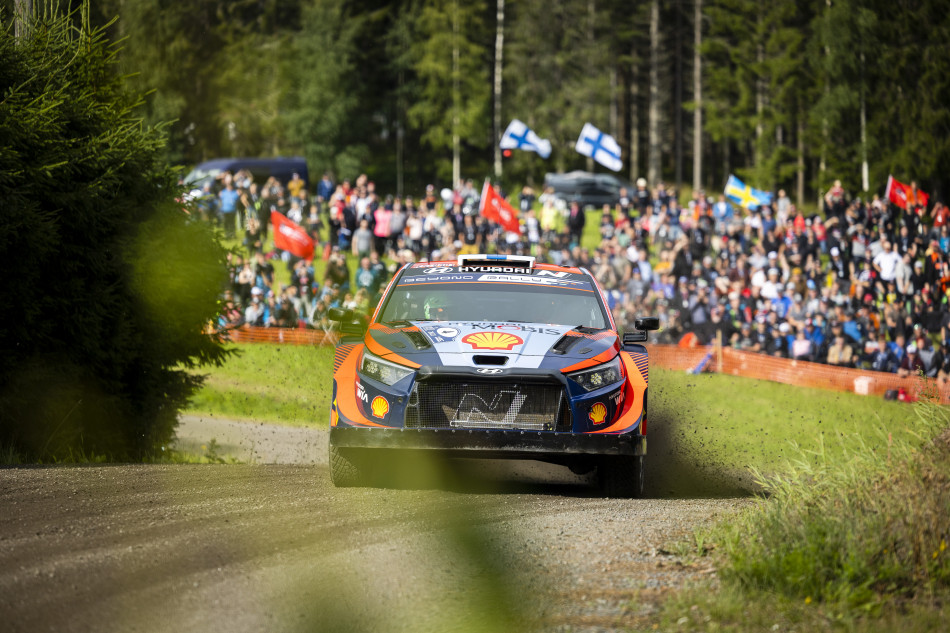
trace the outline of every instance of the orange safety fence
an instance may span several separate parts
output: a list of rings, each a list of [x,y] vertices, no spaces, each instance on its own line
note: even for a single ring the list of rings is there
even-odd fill
[[[933,379],[915,376],[901,377],[896,374],[876,371],[837,367],[825,364],[781,358],[758,353],[741,351],[726,347],[711,346],[686,348],[675,345],[651,345],[649,349],[651,362],[658,366],[675,370],[693,370],[706,360],[705,371],[734,375],[805,387],[851,392],[856,394],[882,396],[889,390],[898,391],[903,388],[910,398],[918,398],[925,395],[938,397],[941,404],[950,404],[950,384],[942,384]]]
[[[226,334],[226,340],[236,343],[270,343],[300,345],[312,345],[335,344],[336,336],[328,335],[322,330],[298,328],[276,328],[243,326],[228,330]]]
[[[703,370],[805,387],[851,392],[856,394],[882,396],[889,390],[899,391],[902,387],[910,397],[916,398],[923,394],[934,394],[942,404],[950,404],[950,385],[939,383],[933,379],[914,376],[900,377],[896,374],[838,367],[817,363],[780,358],[752,352],[745,352],[715,345],[687,347],[657,344],[648,346],[651,363],[659,367],[679,371],[693,370],[705,362]],[[299,345],[335,344],[337,336],[333,333],[328,334],[321,330],[242,326],[228,331],[228,340],[237,343],[269,343]]]

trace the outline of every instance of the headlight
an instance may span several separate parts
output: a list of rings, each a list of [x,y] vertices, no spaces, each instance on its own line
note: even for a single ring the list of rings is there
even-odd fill
[[[390,362],[364,351],[360,366],[360,371],[363,375],[388,385],[392,385],[402,379],[414,373],[412,369]]]
[[[568,376],[582,386],[588,392],[616,383],[622,379],[620,363],[620,359],[618,355],[614,360],[590,369],[574,373]]]

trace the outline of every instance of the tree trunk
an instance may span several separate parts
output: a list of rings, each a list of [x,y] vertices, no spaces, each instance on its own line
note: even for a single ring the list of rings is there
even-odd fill
[[[629,162],[630,170],[630,180],[634,181],[640,177],[639,155],[640,151],[640,122],[638,105],[639,99],[639,67],[637,63],[636,46],[631,43],[631,58],[633,62],[631,66],[630,97],[630,122],[629,127],[630,149],[630,158]]]
[[[756,72],[755,85],[755,140],[753,150],[753,163],[755,172],[760,179],[762,178],[761,168],[762,168],[763,121],[765,106],[765,97],[764,82],[761,74],[761,70],[764,59],[764,48],[760,40],[756,47],[756,58],[758,69]],[[761,13],[757,19],[761,22]]]
[[[587,6],[588,10],[587,31],[588,49],[589,53],[588,60],[588,67],[594,68],[596,63],[594,55],[595,41],[595,29],[596,9],[595,0],[588,0]],[[586,169],[590,172],[594,171],[594,167],[595,163],[593,157],[587,157],[586,162]]]
[[[676,6],[675,33],[676,40],[674,51],[674,78],[675,84],[674,93],[675,97],[674,114],[675,118],[674,125],[674,179],[677,192],[682,185],[683,173],[683,79],[682,44],[683,35],[682,20],[682,10]]]
[[[864,77],[865,57],[863,50],[860,55],[861,69],[860,104],[860,132],[861,154],[862,163],[861,166],[862,190],[866,195],[869,190],[869,172],[867,146],[867,129],[866,110],[865,87]]]
[[[404,176],[405,130],[403,121],[405,114],[405,99],[404,95],[405,75],[404,71],[400,69],[397,76],[396,126],[396,183],[397,197],[402,198],[404,194]]]
[[[694,111],[693,148],[693,187],[696,191],[701,188],[702,178],[702,156],[703,152],[702,141],[702,94],[701,55],[702,33],[702,0],[695,0],[694,7],[694,58],[693,79],[694,101],[695,107]]]
[[[800,207],[804,205],[805,197],[805,135],[804,114],[800,106],[798,112],[796,137],[797,135],[797,179],[796,204]]]
[[[460,135],[459,131],[460,123],[460,84],[459,71],[460,52],[458,43],[460,30],[458,0],[453,3],[453,35],[452,66],[453,88],[452,101],[453,105],[452,122],[452,144],[453,148],[452,179],[451,187],[455,187],[460,178]]]
[[[15,39],[18,40],[25,38],[29,31],[33,14],[33,0],[15,0],[14,17],[14,31]]]
[[[494,74],[494,101],[493,114],[494,132],[493,136],[494,142],[494,172],[496,181],[500,181],[502,177],[502,157],[500,145],[501,136],[503,132],[501,128],[502,124],[501,108],[502,104],[502,84],[505,0],[497,0],[496,21],[495,55]]]
[[[652,0],[651,5],[650,30],[650,63],[649,92],[650,96],[648,130],[648,180],[650,186],[655,186],[661,178],[661,147],[659,93],[659,69],[660,21],[659,0]]]

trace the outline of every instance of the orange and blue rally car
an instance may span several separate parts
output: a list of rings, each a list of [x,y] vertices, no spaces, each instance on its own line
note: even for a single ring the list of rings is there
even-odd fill
[[[330,476],[336,486],[366,485],[376,457],[382,450],[399,449],[433,451],[452,457],[535,459],[567,466],[577,473],[596,472],[602,491],[609,496],[640,496],[643,490],[643,458],[646,452],[648,372],[647,331],[658,329],[657,317],[637,317],[634,330],[620,337],[597,281],[586,269],[537,264],[533,257],[506,255],[462,255],[455,261],[407,264],[393,277],[372,317],[367,320],[346,309],[331,309],[330,318],[341,322],[342,337],[335,354],[329,441]]]

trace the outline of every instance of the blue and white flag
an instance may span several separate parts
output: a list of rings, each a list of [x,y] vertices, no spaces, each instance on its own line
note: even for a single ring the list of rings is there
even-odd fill
[[[535,152],[545,159],[549,158],[551,151],[551,144],[549,140],[542,139],[524,123],[517,119],[513,119],[508,126],[503,135],[499,145],[503,149],[518,149]]]
[[[578,153],[592,158],[597,162],[614,171],[622,170],[621,148],[613,137],[604,133],[589,123],[586,123],[578,139],[575,148]]]
[[[728,199],[744,208],[749,209],[757,208],[762,205],[771,204],[773,194],[755,189],[745,184],[733,175],[730,175],[725,188],[724,193]]]

